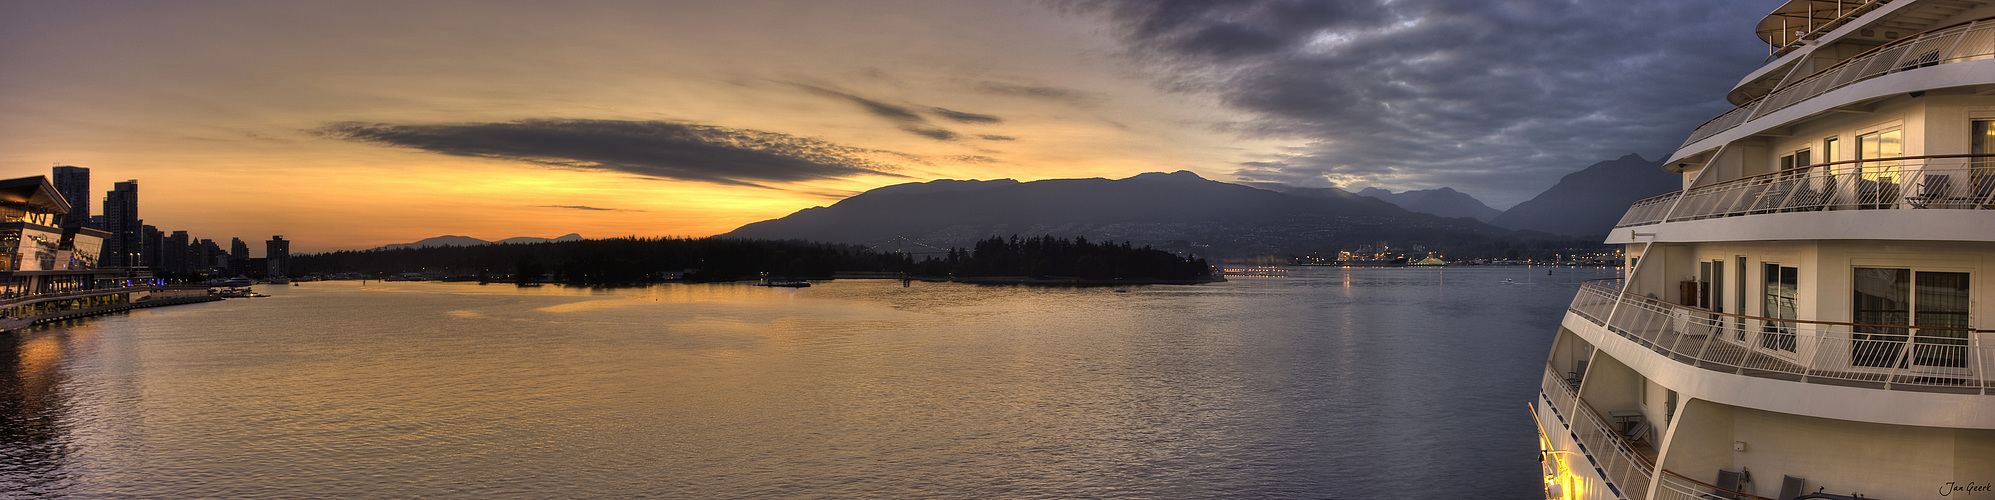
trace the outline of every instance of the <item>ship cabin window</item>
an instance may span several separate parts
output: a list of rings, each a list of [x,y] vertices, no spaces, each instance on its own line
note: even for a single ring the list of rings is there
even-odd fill
[[[1708,262],[1699,262],[1699,269],[1700,274],[1698,300],[1697,306],[1714,312],[1724,312],[1724,292],[1723,288],[1724,276],[1724,260],[1715,260]]]
[[[1969,273],[1917,271],[1906,269],[1857,267],[1854,271],[1852,317],[1852,330],[1851,363],[1855,366],[1882,368],[1967,368],[1967,347],[1969,334]],[[1904,349],[1909,338],[1912,347],[1909,352]]]
[[[1734,291],[1735,304],[1733,310],[1737,314],[1745,314],[1746,304],[1749,299],[1747,292],[1746,278],[1748,269],[1748,262],[1746,256],[1736,256]],[[1746,336],[1746,330],[1744,326],[1744,319],[1735,319],[1735,325],[1736,339],[1743,342]]]
[[[1820,161],[1825,163],[1838,161],[1839,139],[1834,137],[1824,138],[1823,143]]]
[[[1791,352],[1796,352],[1795,322],[1777,321],[1798,319],[1798,268],[1786,267],[1773,263],[1763,263],[1763,299],[1762,314],[1766,319],[1762,326],[1761,347]]]
[[[1995,194],[1995,158],[1985,157],[1971,158],[1970,181],[1974,187],[1974,195],[1986,201],[1989,194]],[[1978,119],[1971,122],[1970,153],[1976,155],[1995,155],[1995,119]]]
[[[1779,170],[1783,171],[1813,164],[1811,160],[1811,151],[1807,149],[1802,149],[1791,154],[1785,155],[1780,158]]]
[[[1881,208],[1898,197],[1898,161],[1863,161],[1903,156],[1903,131],[1896,129],[1865,134],[1857,136],[1857,175],[1857,193],[1859,208]]]

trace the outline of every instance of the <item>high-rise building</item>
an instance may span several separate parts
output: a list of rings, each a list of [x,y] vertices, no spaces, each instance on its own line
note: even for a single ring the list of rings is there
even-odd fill
[[[223,268],[227,267],[226,255],[212,239],[200,239],[192,245],[191,253],[192,271],[203,272],[218,268]]]
[[[290,270],[289,263],[289,241],[284,240],[282,235],[274,235],[271,240],[266,242],[266,262],[268,275],[273,277],[280,276],[286,276]]]
[[[249,251],[246,243],[239,238],[232,238],[230,249],[228,256],[237,259],[245,259],[249,258]]]
[[[104,199],[104,230],[111,233],[104,243],[102,267],[132,267],[137,265],[141,247],[140,222],[138,215],[138,180],[114,183],[114,189],[108,192]]]
[[[158,268],[166,271],[177,272],[186,272],[191,270],[189,251],[191,247],[190,235],[185,231],[173,231],[166,238],[161,248]]]
[[[88,202],[93,198],[90,193],[89,168],[70,166],[54,166],[53,171],[53,185],[57,192],[62,195],[71,207],[58,224],[62,227],[87,226],[92,217]]]
[[[141,223],[139,252],[136,265],[158,270],[162,268],[162,250],[165,239],[165,233],[161,232],[157,227]]]

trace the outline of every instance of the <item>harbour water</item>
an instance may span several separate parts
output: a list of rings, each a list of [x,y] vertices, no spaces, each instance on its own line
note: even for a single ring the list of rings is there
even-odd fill
[[[1614,270],[1494,267],[1437,269],[1295,269],[1289,277],[1241,278],[1206,285],[1111,288],[1037,288],[844,279],[797,290],[729,284],[584,289],[443,283],[325,282],[257,287],[270,297],[142,310],[0,335],[0,498],[595,497],[740,498],[789,497],[1537,498],[1536,440],[1529,410],[1561,312],[1582,280],[1613,275]]]

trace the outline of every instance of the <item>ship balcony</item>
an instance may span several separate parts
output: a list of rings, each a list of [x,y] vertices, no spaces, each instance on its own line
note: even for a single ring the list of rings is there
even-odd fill
[[[1745,132],[1768,129],[1802,117],[1787,113],[1762,121],[1770,116],[1813,98],[1884,76],[1932,67],[1995,58],[1995,18],[1986,18],[1939,28],[1901,38],[1844,60],[1834,65],[1786,84],[1767,95],[1744,103],[1700,125],[1681,146],[1682,150],[1699,151],[1717,146],[1691,148],[1696,144],[1752,122]],[[1899,88],[1895,86],[1880,86],[1839,101],[1851,102],[1925,88]],[[1984,72],[1979,79],[1970,83],[1989,83]],[[1736,138],[1747,134],[1727,134],[1728,138]]]
[[[1936,155],[1835,162],[1806,166],[1705,185],[1634,202],[1618,223],[1608,243],[1635,243],[1638,227],[1713,219],[1791,214],[1813,214],[1807,217],[1748,219],[1759,224],[1729,224],[1725,231],[1744,236],[1729,239],[1827,239],[1846,232],[1851,239],[1990,240],[1995,234],[1980,226],[1995,225],[1989,210],[1995,210],[1995,155]],[[1869,230],[1849,232],[1859,222]],[[1854,219],[1853,214],[1865,214],[1873,220]]]
[[[1543,381],[1541,397],[1549,403],[1552,413],[1549,418],[1538,416],[1540,428],[1545,432],[1563,431],[1569,434],[1577,444],[1577,449],[1589,458],[1584,464],[1566,463],[1568,467],[1591,467],[1625,498],[1690,499],[1728,498],[1746,500],[1775,500],[1713,485],[1670,470],[1657,468],[1658,450],[1646,441],[1630,441],[1626,436],[1626,431],[1613,423],[1592,405],[1579,396],[1578,380],[1548,364]],[[1651,483],[1655,483],[1653,497],[1648,494]]]
[[[1805,383],[1888,390],[1988,395],[1995,382],[1988,369],[1995,368],[1995,331],[1964,328],[1861,324],[1757,317],[1720,313],[1673,304],[1620,291],[1618,278],[1585,283],[1568,309],[1576,315],[1668,359],[1702,369],[1745,376]]]

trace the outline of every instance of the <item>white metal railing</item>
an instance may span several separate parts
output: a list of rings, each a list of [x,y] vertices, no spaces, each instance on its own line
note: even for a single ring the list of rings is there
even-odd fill
[[[1663,470],[1658,479],[1657,494],[1650,500],[1707,500],[1726,499],[1749,500],[1776,500],[1770,498],[1744,493],[1697,481],[1668,470]]]
[[[1542,388],[1547,397],[1551,399],[1553,405],[1562,415],[1569,419],[1574,416],[1573,400],[1575,396],[1575,391],[1568,379],[1559,373],[1548,364],[1545,378]]]
[[[1681,197],[1682,191],[1677,191],[1637,201],[1632,204],[1630,208],[1616,224],[1615,228],[1643,225],[1662,222],[1677,198]]]
[[[1631,444],[1586,403],[1577,399],[1575,389],[1553,367],[1547,365],[1543,391],[1555,408],[1569,423],[1571,431],[1594,461],[1594,465],[1604,472],[1608,480],[1626,496],[1638,498],[1647,490],[1654,468],[1653,462],[1636,452]]]
[[[1648,459],[1639,455],[1615,428],[1604,420],[1583,401],[1579,401],[1577,405],[1582,409],[1572,419],[1574,431],[1609,479],[1628,496],[1638,498],[1648,490],[1654,468]]]
[[[1935,155],[1843,161],[1811,165],[1699,186],[1675,194],[1637,201],[1616,228],[1649,224],[1759,214],[1835,210],[1924,209],[1975,210],[1995,209],[1995,155]],[[1674,212],[1664,215],[1656,214],[1679,196],[1682,200]]]
[[[1687,146],[1750,121],[1820,95],[1860,81],[1890,73],[1907,71],[1930,66],[1995,57],[1995,18],[1986,18],[1915,34],[1870,50],[1786,85],[1759,99],[1745,103],[1699,126],[1682,145]]]
[[[1622,282],[1622,278],[1602,278],[1604,279],[1587,280],[1574,298],[1568,309],[1596,324],[1605,326],[1616,302]]]
[[[1765,378],[1888,389],[1987,394],[1994,383],[1986,369],[1995,366],[1995,332],[1958,328],[1875,325],[1756,317],[1710,312],[1607,289],[1609,285],[1591,282],[1582,285],[1581,295],[1616,295],[1619,307],[1605,325],[1611,331],[1676,361],[1708,369]],[[1574,313],[1590,314],[1575,307]]]

